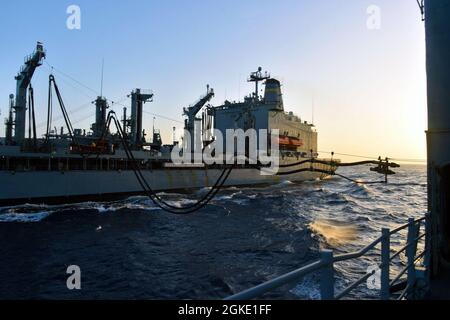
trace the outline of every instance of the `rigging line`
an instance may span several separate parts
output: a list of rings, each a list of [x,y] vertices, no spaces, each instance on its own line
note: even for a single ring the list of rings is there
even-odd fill
[[[179,207],[173,206],[165,202],[151,188],[143,176],[140,168],[136,165],[136,161],[132,152],[130,151],[127,143],[124,139],[122,128],[113,111],[111,111],[108,117],[113,119],[123,144],[124,149],[128,158],[132,160],[133,167],[133,171],[140,185],[150,198],[157,206],[166,211],[175,214],[188,214],[199,210],[209,203],[221,189],[228,178],[234,166],[231,166],[229,169],[225,168],[213,187],[202,199],[195,204],[184,207]],[[221,181],[222,178],[226,171],[225,178]],[[108,122],[110,124],[110,118]]]
[[[69,132],[70,137],[73,142],[78,145],[78,142],[73,133],[73,127],[68,114],[62,97],[57,84],[53,75],[50,76],[51,82],[52,84],[53,82],[53,87],[55,91],[60,107],[63,114],[66,125]]]
[[[92,113],[91,115],[90,113],[89,115],[77,120],[71,123],[73,124],[77,124],[88,119],[93,117]]]
[[[427,161],[427,159],[415,159],[399,158],[389,157],[389,160],[404,162],[417,162],[426,163]],[[368,156],[357,155],[342,153],[333,152],[336,155],[346,156],[358,158],[367,159],[377,160],[380,158],[376,157],[372,157]],[[327,153],[331,154],[332,152],[326,151],[317,151],[320,153]]]
[[[184,124],[184,122],[179,120],[178,120],[165,116],[159,114],[146,111],[143,111],[143,113],[144,113],[155,116],[160,118],[179,123]],[[118,102],[114,102],[114,104],[120,105],[120,106],[128,108],[131,108],[131,106],[123,104]]]
[[[49,64],[46,60],[45,62],[49,67],[66,77],[70,79],[79,85],[89,90],[97,95],[99,95],[99,92],[96,90],[84,84],[73,77],[62,71]]]
[[[286,168],[298,166],[307,163],[311,163],[311,164],[315,163],[320,164],[329,165],[332,167],[347,167],[365,165],[367,164],[378,165],[380,164],[380,161],[376,161],[372,160],[355,162],[347,163],[336,161],[330,160],[332,161],[310,158],[296,163],[292,163],[283,165],[279,165],[280,168]]]
[[[188,213],[198,210],[197,206],[202,206],[207,204],[212,198],[207,199],[210,194],[214,194],[218,193],[215,190],[221,179],[226,170],[224,170],[214,186],[206,196],[195,204],[182,208],[174,206],[164,202],[151,188],[143,176],[138,166],[136,166],[135,170],[135,174],[139,182],[145,191],[149,193],[149,197],[160,207],[165,210],[174,213],[181,213],[172,211],[175,210],[184,210],[192,208],[194,209]],[[132,162],[135,167],[136,161],[126,142],[122,141],[124,144],[124,148],[128,157],[132,159]],[[113,117],[116,127],[119,132],[121,138],[123,141],[123,132],[119,121],[114,117]],[[171,209],[164,208],[163,205],[168,207]],[[221,185],[226,181],[224,179]],[[152,197],[156,198],[157,201]],[[182,213],[187,213],[186,211]],[[146,189],[147,186],[148,192]],[[228,172],[227,178],[229,174]],[[203,204],[203,200],[205,203]]]
[[[71,83],[62,77],[58,79],[60,80],[73,89],[92,100],[93,100],[96,98],[90,94],[86,93],[85,91],[81,91],[80,88],[75,86]],[[51,70],[46,66],[44,64],[44,68],[45,67],[50,71],[49,74],[53,74],[53,69]]]
[[[378,157],[365,156],[359,155],[355,155],[351,154],[341,153],[326,151],[317,151],[320,153],[327,153],[329,154],[334,153],[334,155],[348,156],[351,157],[366,159],[374,160],[378,160],[380,158]]]
[[[216,183],[210,191],[204,198],[193,205],[181,208],[173,206],[164,202],[151,188],[143,176],[141,170],[136,165],[136,161],[126,142],[123,138],[123,131],[121,127],[120,122],[114,117],[112,117],[115,123],[117,129],[119,133],[119,136],[122,140],[123,146],[128,158],[132,160],[133,166],[135,166],[134,172],[139,183],[143,189],[157,206],[166,211],[177,214],[184,214],[191,213],[198,210],[208,204],[223,185],[231,172],[232,168],[230,168],[227,174],[225,179],[221,182],[219,182],[226,170],[225,168]],[[187,211],[185,210],[190,208],[193,209]],[[184,212],[179,211],[184,209]]]
[[[71,122],[73,124],[71,125],[77,124],[90,118],[94,116],[91,114],[89,114],[89,115],[75,121]],[[53,124],[56,126],[60,126],[58,125],[62,122],[59,120],[64,120],[62,116],[61,118],[53,121]]]
[[[427,161],[427,159],[409,159],[393,158],[388,158],[391,160],[403,162],[411,162],[426,163]]]
[[[106,99],[111,102],[111,107],[113,108],[115,104],[121,105],[123,106],[125,105],[120,104],[127,99],[128,99],[128,95],[123,95],[125,96],[121,96],[120,100],[118,100],[119,98],[113,100],[109,99]],[[116,101],[117,100],[119,101]]]
[[[325,170],[317,168],[309,167],[311,168],[301,168],[296,170],[285,172],[279,172],[275,174],[279,176],[284,176],[304,172],[317,172],[330,175],[335,175],[354,183],[361,184],[387,184],[387,180],[383,181],[360,181],[350,178],[338,173],[332,169],[340,166],[344,167],[357,166],[368,164],[383,165],[387,166],[398,167],[398,165],[394,163],[382,163],[382,161],[364,161],[349,163],[340,163],[332,161],[326,161],[314,159],[309,159],[297,163],[285,165],[280,165],[279,168],[286,168],[301,165],[309,162],[312,164],[316,163],[330,166],[330,170]],[[260,168],[261,171],[264,171],[263,168]]]
[[[91,102],[88,102],[86,103],[75,108],[73,108],[77,110],[70,110],[68,111],[69,115],[72,115],[81,111],[85,108],[91,105]],[[63,119],[63,117],[62,115],[53,119],[54,122],[59,121]],[[46,126],[46,122],[42,122],[37,125],[37,128],[42,128],[45,124]]]
[[[175,119],[160,115],[160,114],[153,113],[145,111],[143,111],[144,113],[155,116],[161,118],[165,119],[169,121],[177,122],[178,123],[183,124],[185,123],[179,120],[175,120]]]
[[[316,163],[317,164],[329,165],[331,167],[329,168],[348,167],[366,165],[370,164],[380,166],[378,167],[384,166],[388,168],[396,168],[401,167],[397,163],[380,160],[379,161],[371,160],[355,162],[345,163],[337,161],[331,160],[332,161],[327,160],[323,160],[311,158],[311,159],[304,160],[296,163],[289,164],[283,165],[279,165],[280,168],[285,168],[292,167],[304,164],[308,162],[312,164]]]
[[[303,172],[316,172],[333,176],[334,175],[338,176],[351,182],[358,184],[386,184],[386,181],[360,181],[350,178],[338,173],[331,171],[319,169],[309,168],[304,168],[296,170],[287,172],[280,172],[275,175],[279,176],[283,176],[295,174]]]
[[[95,116],[90,111],[89,115],[85,116],[84,117],[73,122],[72,123],[72,124],[76,124],[80,122]],[[63,116],[59,116],[59,117],[53,120],[53,121],[55,124],[59,124],[61,120],[64,120],[64,118]],[[83,110],[81,109],[80,109],[73,112],[67,112],[67,115],[70,116],[71,116],[77,112]]]

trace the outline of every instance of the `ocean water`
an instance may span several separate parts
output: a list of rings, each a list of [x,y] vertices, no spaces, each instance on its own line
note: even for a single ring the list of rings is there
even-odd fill
[[[60,206],[30,205],[0,208],[0,299],[220,299],[300,267],[318,258],[321,248],[331,248],[336,254],[357,251],[378,237],[383,226],[393,228],[406,222],[409,217],[422,217],[426,209],[426,166],[402,166],[387,184],[368,185],[351,183],[337,176],[327,180],[297,184],[286,182],[273,186],[254,188],[228,188],[221,191],[210,205],[196,213],[184,216],[176,216],[157,209],[146,197],[136,197],[113,203],[87,203]],[[319,299],[319,274],[310,274],[291,286],[274,291],[263,298],[288,299]],[[376,249],[365,258],[336,264],[336,292],[366,273],[368,267],[379,262]],[[338,169],[341,174],[365,181],[383,180],[381,176],[369,171],[369,167]],[[81,270],[81,290],[68,290],[66,286],[68,265],[78,265]],[[200,190],[192,194],[162,194],[170,201],[181,204],[188,203],[207,190]],[[352,293],[351,299],[374,299],[379,293],[363,284]],[[405,264],[405,257],[401,255],[392,265],[393,272]],[[393,247],[401,247],[400,239],[393,239]]]

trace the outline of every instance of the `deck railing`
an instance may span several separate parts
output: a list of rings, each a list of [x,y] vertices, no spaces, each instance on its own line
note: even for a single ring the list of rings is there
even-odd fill
[[[254,299],[283,286],[297,284],[302,277],[315,272],[320,272],[320,291],[322,300],[344,299],[350,293],[373,276],[379,276],[380,285],[378,297],[382,300],[389,300],[395,297],[399,300],[412,297],[417,286],[419,277],[423,281],[421,285],[427,285],[429,280],[430,246],[430,215],[428,212],[423,218],[417,219],[412,218],[405,224],[393,230],[383,227],[381,236],[360,251],[335,256],[331,250],[321,250],[320,259],[305,266],[237,294],[230,296],[224,300],[245,300]],[[335,283],[334,264],[359,258],[374,250],[380,244],[381,264],[349,285],[339,293],[335,294]],[[391,237],[406,229],[408,231],[405,245],[391,255]],[[395,275],[391,281],[390,267],[393,260],[401,255],[405,253],[407,259],[406,266]],[[402,287],[401,292],[395,296],[391,291],[395,285]],[[425,240],[424,248],[418,255],[417,251],[420,240]],[[420,272],[416,267],[419,260],[421,260],[425,272]],[[399,283],[405,273],[407,278],[406,282]],[[423,227],[423,233],[420,232]]]

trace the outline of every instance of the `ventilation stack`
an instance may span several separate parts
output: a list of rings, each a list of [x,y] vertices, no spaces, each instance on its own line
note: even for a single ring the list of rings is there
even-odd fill
[[[99,137],[104,133],[106,122],[107,109],[109,108],[106,98],[102,97],[99,96],[95,101],[96,113],[96,120],[94,124],[92,124],[92,129],[94,136]],[[105,134],[107,133],[106,131]]]
[[[281,85],[279,81],[275,79],[271,78],[266,80],[265,84],[265,88],[264,103],[266,104],[275,105],[276,110],[277,109],[284,110],[282,95],[281,90]]]

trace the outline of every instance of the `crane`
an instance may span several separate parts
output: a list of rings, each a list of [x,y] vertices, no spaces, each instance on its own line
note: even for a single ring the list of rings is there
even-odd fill
[[[36,68],[42,65],[42,61],[46,56],[42,42],[37,42],[36,50],[30,55],[25,58],[25,62],[15,79],[17,81],[15,102],[14,107],[15,116],[14,127],[14,143],[21,144],[25,138],[27,101],[27,91]]]
[[[214,90],[207,84],[207,90],[206,94],[199,99],[195,104],[187,108],[184,108],[184,115],[188,117],[185,122],[185,128],[190,134],[190,147],[193,152],[194,148],[194,144],[195,138],[194,136],[195,122],[197,120],[196,116],[200,111],[214,96]]]

